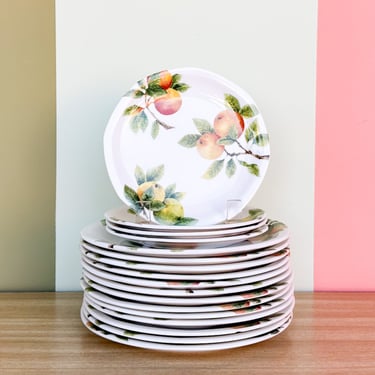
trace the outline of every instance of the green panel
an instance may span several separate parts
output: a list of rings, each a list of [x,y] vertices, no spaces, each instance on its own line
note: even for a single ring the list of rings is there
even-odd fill
[[[54,0],[0,0],[0,44],[1,48],[0,71],[0,169],[1,173],[0,194],[1,215],[0,220],[0,291],[50,291],[55,289],[55,165],[56,136],[55,29]]]

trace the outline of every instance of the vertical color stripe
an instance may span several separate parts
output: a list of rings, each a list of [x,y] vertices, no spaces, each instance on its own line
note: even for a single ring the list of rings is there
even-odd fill
[[[0,148],[0,167],[1,173],[0,196],[1,207],[0,224],[1,229],[0,242],[0,291],[53,290],[55,274],[54,218],[55,196],[55,55],[54,0],[1,0],[0,5],[0,39],[1,51],[0,74],[0,123],[1,127]]]
[[[316,169],[315,197],[316,201],[315,224],[315,290],[375,290],[375,275],[374,271],[375,247],[372,235],[374,231],[373,215],[375,211],[375,182],[374,175],[375,153],[374,141],[375,137],[375,111],[374,107],[375,87],[375,2],[371,0],[320,0],[319,5],[317,83]]]

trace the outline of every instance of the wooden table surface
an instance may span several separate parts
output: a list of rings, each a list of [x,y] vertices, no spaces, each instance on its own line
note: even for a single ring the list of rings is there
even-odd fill
[[[76,374],[104,375],[119,374],[181,375],[210,374],[270,374],[274,375],[333,374],[344,374],[375,375],[375,293],[296,293],[296,302],[294,318],[287,330],[272,339],[253,345],[235,349],[197,353],[180,353],[146,350],[115,343],[92,334],[81,322],[79,312],[83,293],[0,293],[0,374]]]

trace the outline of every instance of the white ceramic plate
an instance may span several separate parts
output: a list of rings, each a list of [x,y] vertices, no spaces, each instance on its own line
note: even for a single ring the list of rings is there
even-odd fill
[[[226,229],[218,230],[202,231],[204,230],[195,231],[191,230],[187,231],[171,231],[161,230],[163,231],[151,230],[135,229],[132,227],[125,226],[113,223],[113,222],[106,220],[106,226],[118,232],[133,235],[137,235],[145,237],[155,237],[185,239],[218,238],[225,236],[232,236],[244,234],[259,230],[264,227],[267,222],[267,218],[262,219],[264,220],[252,225],[242,226]],[[259,232],[254,235],[260,234]]]
[[[274,289],[272,293],[265,294],[256,298],[239,303],[231,304],[226,304],[221,306],[221,311],[206,311],[180,312],[158,311],[151,311],[134,309],[127,306],[120,306],[109,303],[110,299],[104,296],[96,296],[101,292],[84,292],[84,297],[88,303],[94,302],[93,303],[100,307],[99,310],[105,313],[108,309],[119,313],[152,318],[157,319],[175,319],[182,320],[207,319],[212,319],[230,317],[249,312],[249,308],[251,309],[258,305],[266,303],[289,293],[294,287],[292,283],[286,283],[283,287],[279,286]]]
[[[114,229],[108,225],[106,226],[106,230],[110,233],[117,236],[139,245],[155,248],[171,248],[175,249],[194,248],[198,247],[202,248],[206,247],[206,248],[231,246],[238,243],[250,240],[252,238],[260,235],[264,233],[268,230],[268,226],[266,224],[261,227],[253,231],[242,234],[229,236],[225,236],[203,237],[205,238],[197,237],[173,238],[167,236],[159,237],[153,237],[141,235],[133,235]]]
[[[102,290],[96,289],[87,283],[83,277],[81,280],[81,286],[85,293],[100,301],[122,308],[131,309],[141,311],[161,313],[176,313],[185,315],[185,318],[196,318],[196,314],[219,313],[226,311],[234,311],[249,307],[260,298],[269,295],[275,295],[284,291],[291,287],[293,280],[291,272],[289,275],[278,279],[272,278],[272,280],[267,286],[261,282],[256,285],[249,285],[249,291],[241,295],[242,299],[232,302],[217,303],[206,305],[182,306],[178,305],[161,305],[140,301],[132,300],[125,298],[109,295],[103,287]],[[216,315],[208,316],[206,317],[221,317],[224,315]],[[138,315],[142,315],[139,311]],[[231,316],[227,314],[226,316]]]
[[[156,319],[138,316],[131,316],[124,314],[120,317],[116,317],[107,313],[104,313],[98,310],[91,304],[87,305],[87,308],[94,317],[103,322],[123,329],[132,330],[140,332],[172,336],[186,337],[201,336],[210,336],[230,333],[226,329],[246,322],[264,318],[271,315],[278,314],[290,308],[294,301],[294,296],[292,292],[284,297],[253,308],[248,308],[246,313],[231,316],[223,318],[199,319],[190,320],[188,319]],[[223,325],[225,329],[220,330]],[[128,321],[129,317],[133,319]],[[139,319],[135,322],[134,319]],[[232,333],[234,332],[232,327]]]
[[[274,246],[246,253],[213,257],[185,258],[179,257],[181,258],[172,257],[174,258],[149,256],[135,255],[117,251],[108,250],[82,241],[81,246],[83,249],[97,254],[99,260],[101,256],[132,262],[139,263],[139,262],[157,264],[182,265],[186,266],[191,265],[224,264],[246,261],[259,258],[270,255],[288,247],[288,241],[286,241]]]
[[[192,249],[186,248],[175,249],[161,248],[156,249],[134,244],[122,238],[107,232],[104,225],[100,222],[94,223],[83,228],[81,232],[81,238],[85,241],[96,246],[112,250],[119,251],[131,254],[135,254],[147,256],[168,257],[199,257],[220,256],[238,254],[252,251],[276,245],[288,239],[289,237],[289,232],[286,225],[277,221],[269,221],[267,231],[261,235],[254,237],[249,240],[233,246],[205,248],[197,246]]]
[[[122,291],[142,294],[159,296],[161,295],[166,296],[196,298],[210,296],[219,296],[225,294],[240,293],[248,290],[248,285],[244,284],[226,287],[220,287],[212,286],[208,288],[193,289],[188,287],[184,289],[174,289],[170,288],[166,289],[141,286],[136,286],[133,284],[127,284],[103,277],[96,272],[89,272],[94,271],[93,269],[89,270],[88,267],[83,264],[84,267],[83,272],[84,277],[98,284]],[[277,272],[272,275],[275,276],[287,272],[289,268],[289,263],[288,259],[284,259],[276,264],[279,266],[276,268]],[[275,268],[270,270],[275,271]]]
[[[127,332],[128,336],[125,336],[125,331],[123,336],[114,334],[95,324],[89,321],[85,312],[84,308],[81,309],[81,319],[84,325],[93,333],[101,337],[121,344],[148,349],[179,352],[196,352],[220,350],[229,349],[251,345],[260,342],[271,339],[284,331],[289,325],[292,320],[291,314],[284,323],[279,325],[279,327],[262,335],[257,336],[245,339],[230,341],[231,342],[204,344],[165,344],[139,340],[131,336],[131,331]]]
[[[267,170],[270,152],[267,132],[264,121],[251,96],[237,85],[216,74],[196,68],[182,68],[152,74],[138,81],[120,100],[110,118],[104,134],[104,151],[106,165],[111,182],[120,199],[148,220],[167,225],[209,225],[219,223],[236,215],[247,205],[259,187]]]
[[[126,308],[120,308],[106,304],[94,298],[88,293],[84,293],[84,299],[96,309],[105,314],[124,320],[157,326],[168,327],[180,327],[193,328],[215,326],[221,326],[236,323],[247,320],[252,320],[251,316],[261,311],[265,311],[280,305],[294,297],[294,289],[292,284],[289,284],[287,288],[276,293],[267,295],[260,298],[251,300],[251,306],[244,306],[240,308],[232,309],[236,304],[227,304],[224,311],[217,312],[195,313],[185,313],[153,312],[137,310]]]
[[[106,294],[116,297],[149,304],[157,304],[163,306],[167,305],[168,307],[173,306],[191,306],[215,304],[221,304],[232,303],[236,301],[241,301],[248,299],[248,295],[252,290],[252,285],[248,286],[247,290],[237,294],[229,295],[202,297],[198,298],[176,297],[154,296],[122,291],[114,289],[92,281],[83,275],[84,280],[91,287]],[[263,281],[264,282],[258,283],[255,289],[259,289],[261,286],[266,287],[286,280],[292,275],[290,270],[282,274]]]
[[[269,332],[278,327],[291,314],[285,313],[275,314],[271,319],[265,320],[256,320],[250,324],[252,329],[244,332],[236,332],[233,328],[231,333],[209,335],[205,336],[200,335],[194,336],[175,336],[158,334],[147,332],[140,332],[133,330],[132,331],[117,327],[115,321],[111,321],[112,324],[109,323],[97,318],[97,316],[103,317],[103,315],[100,316],[92,314],[93,309],[83,303],[84,311],[89,321],[107,331],[121,336],[132,337],[138,340],[171,344],[202,344],[226,342],[253,337]],[[138,324],[134,324],[134,328],[138,328]]]
[[[81,256],[85,259],[90,259],[94,261],[106,264],[111,266],[111,272],[126,275],[128,269],[130,269],[147,272],[154,272],[180,275],[190,275],[194,274],[199,275],[204,274],[204,275],[233,272],[246,269],[254,274],[262,273],[263,267],[259,267],[270,263],[274,263],[290,255],[289,249],[282,250],[269,256],[259,258],[241,262],[222,264],[192,265],[176,265],[156,264],[131,262],[100,256],[85,249],[81,248]]]
[[[187,274],[159,272],[155,271],[155,272],[144,270],[137,270],[135,266],[132,268],[117,267],[101,262],[97,259],[91,259],[82,254],[80,259],[97,269],[113,274],[136,278],[161,280],[175,282],[184,282],[188,281],[193,283],[206,281],[207,282],[220,281],[224,283],[229,282],[233,282],[234,279],[240,282],[242,278],[246,278],[254,275],[259,271],[252,268],[246,268],[241,270],[230,272],[209,273],[209,274],[204,273],[198,274]],[[284,249],[277,253],[274,254],[280,258],[283,253]],[[270,255],[266,257],[270,260]],[[264,264],[259,266],[263,268]],[[133,263],[129,262],[129,266]],[[286,247],[285,250],[289,251]],[[277,262],[277,259],[273,260]]]
[[[276,276],[282,272],[279,268],[283,266],[284,262],[288,263],[289,259],[285,258],[279,263],[272,264],[269,266],[265,266],[262,273],[253,275],[249,275],[249,272],[243,272],[247,276],[230,279],[208,280],[199,280],[198,276],[196,280],[192,280],[154,279],[141,277],[140,273],[134,276],[125,275],[125,276],[105,271],[101,268],[95,267],[95,262],[91,261],[88,259],[81,259],[82,271],[86,270],[91,273],[99,277],[125,284],[165,290],[171,289],[175,290],[180,289],[194,292],[199,289],[216,288],[224,288],[245,285],[257,284],[262,281],[272,277]]]
[[[210,225],[176,226],[157,224],[146,221],[141,217],[134,213],[130,213],[128,208],[125,206],[121,206],[109,210],[105,212],[105,220],[113,224],[144,231],[148,230],[161,232],[164,231],[171,235],[175,232],[191,232],[196,233],[202,231],[225,231],[255,225],[260,222],[266,220],[266,215],[264,210],[250,206],[246,206],[242,211],[232,218],[216,224]]]

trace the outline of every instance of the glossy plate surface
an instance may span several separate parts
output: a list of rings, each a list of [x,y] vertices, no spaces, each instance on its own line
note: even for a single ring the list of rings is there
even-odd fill
[[[104,151],[107,170],[114,189],[122,201],[147,220],[164,225],[213,225],[233,217],[247,205],[258,189],[266,173],[270,156],[269,139],[263,118],[251,96],[239,86],[216,74],[205,70],[193,68],[181,68],[151,74],[135,83],[121,99],[111,115],[104,134]]]

